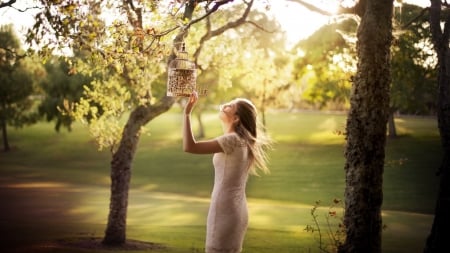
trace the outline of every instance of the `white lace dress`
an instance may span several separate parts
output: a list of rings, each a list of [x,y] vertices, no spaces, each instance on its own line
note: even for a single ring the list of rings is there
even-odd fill
[[[213,163],[215,171],[214,186],[211,197],[211,201],[207,220],[206,247],[206,253],[236,253],[241,252],[244,238],[247,229],[248,221],[247,203],[245,191],[248,174],[248,156],[247,147],[243,141],[234,133],[219,136],[217,139],[224,152],[214,154],[213,159]]]

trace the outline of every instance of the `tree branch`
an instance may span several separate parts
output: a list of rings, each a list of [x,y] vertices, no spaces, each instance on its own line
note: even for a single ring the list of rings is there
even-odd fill
[[[406,23],[407,24],[402,25],[402,29],[406,29],[407,28],[415,22],[420,18],[424,16],[430,9],[430,7],[427,7],[423,9],[422,10],[419,15],[418,15],[411,20]]]
[[[185,25],[184,26],[178,25],[174,27],[155,35],[157,37],[162,37],[172,32],[177,29],[181,28],[185,30],[186,30],[191,26],[196,23],[206,18],[219,9],[219,7],[233,1],[234,0],[222,0],[220,1],[216,1],[214,6],[202,16],[198,18],[191,21]]]
[[[193,20],[186,25],[186,29],[193,25],[194,24],[200,21],[209,16],[220,8],[221,6],[226,4],[230,2],[233,2],[233,0],[219,0],[221,1],[216,1],[214,6],[207,13],[202,16],[198,18]],[[250,1],[253,2],[253,1],[254,0]]]
[[[249,14],[253,4],[254,0],[252,0],[248,2],[244,2],[247,6],[244,12],[241,17],[234,21],[231,21],[215,30],[211,30],[211,26],[209,20],[209,18],[207,22],[207,31],[204,36],[200,39],[199,46],[195,52],[194,55],[194,61],[199,68],[202,69],[200,68],[202,67],[197,64],[197,60],[201,52],[204,43],[214,37],[218,36],[222,34],[226,31],[237,27],[247,22],[246,20]]]
[[[292,2],[297,3],[303,6],[309,10],[327,16],[331,16],[334,14],[332,13],[331,13],[315,6],[302,0],[286,0]]]
[[[1,1],[3,2],[0,2],[0,8],[9,7],[14,7],[12,6],[15,2],[16,4],[16,0],[10,0],[6,2]]]
[[[248,20],[250,21],[246,21],[244,22],[250,24],[263,31],[269,33],[273,33],[277,32],[277,30],[273,30],[271,31],[265,28],[253,21],[252,21]]]
[[[24,9],[19,9],[13,6],[17,1],[18,0],[11,0],[4,2],[0,2],[0,9],[2,8],[9,7],[14,9],[20,12],[26,12],[27,10],[34,9],[38,9],[40,8],[36,6],[32,7],[28,7]]]
[[[366,0],[359,0],[353,7],[347,8],[340,5],[337,14],[356,14],[361,17],[364,12],[365,7],[366,3]],[[325,16],[332,16],[336,15],[336,14],[326,11],[314,5],[309,3],[302,0],[286,0],[288,1],[300,4],[309,10],[313,12],[315,12]]]
[[[440,24],[441,5],[441,1],[439,0],[431,0],[430,13],[430,27],[432,38],[433,43],[436,50],[438,52],[440,51],[442,35],[442,30]]]

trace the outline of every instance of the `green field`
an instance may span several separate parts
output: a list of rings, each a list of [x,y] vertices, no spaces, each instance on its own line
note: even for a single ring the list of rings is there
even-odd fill
[[[84,126],[75,125],[73,132],[54,133],[53,124],[42,123],[22,129],[10,129],[10,144],[14,147],[11,153],[0,153],[0,199],[2,203],[0,214],[1,244],[24,251],[31,248],[36,252],[69,252],[58,248],[53,242],[60,239],[82,237],[101,237],[105,228],[109,199],[109,164],[111,155],[108,150],[99,152]],[[309,112],[272,112],[267,115],[267,129],[276,142],[270,154],[271,174],[249,179],[247,193],[249,205],[250,222],[243,252],[259,253],[268,252],[318,252],[316,236],[304,231],[305,226],[313,224],[310,210],[315,202],[321,200],[320,218],[323,223],[329,204],[335,198],[342,198],[345,184],[344,177],[344,136],[336,133],[345,129],[345,115],[341,114]],[[205,229],[205,221],[213,179],[211,155],[194,155],[183,153],[181,147],[181,117],[179,109],[175,108],[148,124],[148,134],[142,136],[134,162],[128,214],[128,238],[164,244],[167,248],[154,252],[202,252]],[[431,225],[438,179],[434,176],[442,155],[435,118],[409,117],[400,117],[396,119],[399,137],[388,140],[384,184],[383,216],[386,229],[383,233],[383,252],[421,252]],[[211,113],[204,116],[208,137],[214,137],[222,132],[216,113]],[[71,252],[92,252],[72,248]]]

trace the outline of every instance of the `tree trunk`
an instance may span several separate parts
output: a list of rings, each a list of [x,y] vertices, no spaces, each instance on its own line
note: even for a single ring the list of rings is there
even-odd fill
[[[450,165],[450,154],[449,147],[447,147],[447,151],[445,151],[443,161],[439,170],[440,180],[439,188],[438,193],[435,210],[435,215],[432,226],[431,231],[426,241],[424,253],[446,253],[450,252],[450,245],[448,241],[450,237],[450,179],[449,175]],[[450,129],[447,128],[449,132]]]
[[[205,133],[204,126],[201,115],[200,111],[199,113],[195,114],[198,122],[198,131],[197,138],[201,139],[205,137]]]
[[[346,161],[345,167],[346,179],[344,224],[346,228],[346,241],[339,247],[338,252],[373,253],[381,253],[381,234],[382,226],[381,209],[383,197],[382,187],[384,164],[387,121],[389,116],[390,65],[390,49],[392,38],[392,20],[393,0],[374,0],[363,3],[366,7],[357,32],[358,41],[357,45],[358,67],[354,81],[350,100],[351,104],[346,126],[347,142],[345,153]]]
[[[439,253],[450,252],[450,245],[448,241],[450,237],[450,144],[450,58],[449,41],[450,15],[446,13],[444,33],[442,32],[441,25],[441,6],[442,4],[440,0],[432,0],[430,11],[430,26],[434,47],[436,51],[438,59],[438,91],[437,108],[438,124],[444,155],[438,174],[440,177],[440,182],[435,210],[435,216],[430,234],[427,239],[424,253]]]
[[[5,153],[6,151],[7,153],[10,149],[8,138],[7,131],[7,127],[6,120],[4,118],[0,118],[0,122],[2,130],[3,144]]]
[[[107,226],[103,243],[109,245],[119,245],[125,243],[126,239],[126,224],[129,186],[131,175],[132,163],[139,140],[141,127],[145,125],[150,121],[170,108],[173,104],[175,99],[171,97],[164,97],[159,104],[152,106],[141,106],[136,108],[131,114],[124,128],[119,146],[117,150],[113,155],[111,163],[111,187],[110,208]]]
[[[388,135],[390,138],[394,138],[397,137],[396,127],[395,122],[394,116],[394,112],[392,109],[389,114],[388,123]]]

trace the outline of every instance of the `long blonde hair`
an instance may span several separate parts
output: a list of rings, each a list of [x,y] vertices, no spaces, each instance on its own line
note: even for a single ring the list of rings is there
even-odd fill
[[[258,169],[267,174],[270,171],[267,165],[268,161],[267,150],[272,147],[272,141],[265,131],[263,127],[258,120],[256,107],[254,105],[250,100],[243,98],[238,98],[233,100],[236,105],[236,114],[239,118],[239,120],[235,127],[235,132],[243,139],[247,142],[250,160],[249,169],[252,174],[258,175],[257,170]]]

